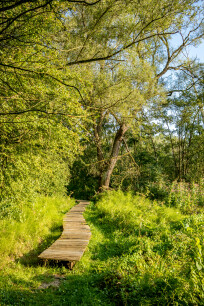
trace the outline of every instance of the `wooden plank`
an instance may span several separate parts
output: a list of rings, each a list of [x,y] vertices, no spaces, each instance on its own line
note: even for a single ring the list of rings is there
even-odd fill
[[[65,222],[62,224],[67,225],[69,224],[71,226],[75,226],[76,225],[77,226],[82,225],[80,226],[87,225],[87,223],[85,222],[81,222],[73,221],[71,222]]]
[[[75,227],[65,226],[64,229],[64,231],[69,230],[81,231],[81,232],[85,231],[83,232],[89,231],[90,232],[88,228],[86,227],[81,227],[73,226]]]
[[[70,255],[76,256],[80,256],[80,255],[82,256],[83,255],[83,251],[81,250],[61,250],[61,249],[57,251],[57,255],[59,256],[63,255],[64,256],[68,255],[66,256],[72,256]],[[49,248],[49,249],[46,250],[44,254],[53,254],[55,257],[56,253],[56,250],[53,250]]]
[[[65,248],[70,247],[68,248],[77,247],[82,247],[82,248],[87,246],[87,243],[69,243],[69,241],[68,240],[64,240],[64,241],[62,244],[61,242],[52,244],[49,248]]]
[[[58,242],[60,244],[66,243],[68,244],[72,244],[74,245],[77,244],[75,245],[79,244],[84,245],[82,244],[87,244],[87,240],[81,239],[59,239],[55,242]]]
[[[69,238],[74,239],[79,239],[83,238],[84,239],[86,238],[88,241],[91,236],[91,234],[76,234],[78,233],[74,234],[75,233],[71,234],[67,233],[69,234],[64,233],[66,234],[62,234],[61,238],[67,238],[65,239]]]
[[[85,234],[90,234],[90,231],[86,230],[88,229],[84,229],[83,231],[80,229],[75,228],[77,229],[70,229],[68,228],[69,229],[65,228],[67,229],[64,229],[62,236],[64,234],[70,234],[71,235],[75,233],[75,234],[79,235],[80,234],[84,235]]]
[[[52,247],[54,245],[60,245],[58,246],[62,245],[63,247],[63,245],[70,246],[87,246],[88,244],[88,240],[74,239],[60,239],[59,241],[59,239],[50,246]]]
[[[71,209],[70,212],[75,213],[85,212],[84,211],[84,207],[80,207],[76,208],[75,207]]]
[[[78,242],[72,242],[72,240],[73,239],[63,239],[59,241],[58,240],[50,246],[50,248],[53,247],[58,246],[60,249],[60,247],[73,246],[85,246],[87,245],[87,241],[86,240],[84,241],[77,239],[75,239],[80,241]],[[71,240],[71,242],[69,241],[70,240]]]
[[[47,254],[44,256],[38,256],[42,259],[48,260],[46,259],[52,260],[67,261],[79,261],[82,256],[80,255],[73,255],[73,254],[69,256],[70,255],[61,255],[55,254],[53,257],[53,254]]]
[[[64,226],[62,227],[66,228],[75,229],[86,230],[90,230],[89,226],[86,224],[79,224],[75,223],[77,224],[64,224]]]
[[[55,254],[57,250],[57,254],[58,253],[62,251],[67,252],[65,253],[72,252],[81,252],[83,255],[84,250],[85,252],[86,246],[62,246],[64,247],[60,246],[53,246],[49,248],[49,252],[45,252],[48,253],[51,251],[53,251]]]
[[[77,214],[79,213],[73,213],[69,214],[69,215],[64,217],[63,221],[66,221],[67,219],[74,218],[81,220],[85,220],[85,218],[84,217],[79,214],[81,213]]]
[[[69,248],[70,249],[75,249],[76,247],[76,251],[77,250],[81,248],[82,249],[86,248],[87,244],[82,244],[84,245],[80,244],[63,244],[65,245],[59,244],[61,245],[53,245],[48,249],[57,249],[55,248],[61,249],[65,249]]]
[[[38,257],[42,259],[48,259],[68,261],[71,267],[75,261],[79,261],[85,250],[91,236],[91,232],[89,227],[86,223],[85,217],[84,219],[83,214],[86,207],[89,203],[88,201],[79,201],[79,203],[74,207],[64,216],[63,221],[63,230],[62,234],[59,239],[54,242],[50,247],[41,253]]]
[[[65,229],[62,234],[62,236],[67,235],[73,235],[75,234],[80,236],[81,234],[81,237],[89,235],[90,235],[92,234],[88,231],[86,230],[80,231],[82,230],[76,230],[78,229],[75,230]]]
[[[62,219],[65,221],[69,219],[75,218],[76,219],[85,221],[85,219],[82,215],[78,214],[74,214],[72,213],[70,214],[64,217],[66,218]]]

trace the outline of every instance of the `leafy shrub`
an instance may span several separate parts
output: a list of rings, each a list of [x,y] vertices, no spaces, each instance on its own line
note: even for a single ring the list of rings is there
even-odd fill
[[[1,136],[0,143],[0,219],[6,218],[20,220],[21,216],[21,212],[24,206],[30,206],[37,196],[42,195],[47,196],[66,195],[66,185],[68,184],[70,176],[70,168],[75,159],[76,155],[81,151],[81,147],[79,143],[79,137],[76,132],[67,128],[58,118],[54,117],[52,119],[37,115],[32,115],[27,114],[25,119],[16,119],[18,124],[14,124],[10,126],[2,125],[0,131]],[[24,125],[24,121],[29,122]],[[27,132],[23,132],[25,128]],[[11,141],[14,137],[15,141]]]
[[[157,199],[155,200],[164,201],[168,198],[169,193],[169,189],[166,182],[165,181],[161,181],[159,182],[153,182],[149,184],[147,188],[146,195],[152,200]]]

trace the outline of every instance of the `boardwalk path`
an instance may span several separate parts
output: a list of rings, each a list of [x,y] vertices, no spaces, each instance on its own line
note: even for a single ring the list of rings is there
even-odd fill
[[[41,253],[38,257],[42,259],[49,260],[47,259],[62,261],[67,261],[71,269],[75,261],[79,261],[83,254],[91,236],[91,232],[89,227],[86,222],[83,216],[84,211],[89,202],[87,201],[80,200],[78,204],[71,209],[65,216],[63,220],[63,232],[59,239],[54,242],[50,247]]]

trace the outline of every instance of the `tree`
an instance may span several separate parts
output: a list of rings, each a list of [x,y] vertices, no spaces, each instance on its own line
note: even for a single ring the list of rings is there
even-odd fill
[[[155,82],[154,75],[150,69],[151,67],[138,59],[134,58],[128,62],[118,64],[111,69],[111,65],[94,66],[92,83],[93,87],[88,94],[86,101],[86,107],[95,109],[92,117],[93,125],[90,129],[90,134],[96,146],[97,154],[97,167],[99,179],[99,186],[103,189],[109,187],[111,175],[116,164],[122,143],[125,139],[124,137],[126,133],[131,127],[138,126],[138,122],[139,118],[136,116],[142,107],[160,94],[160,88]],[[92,78],[89,75],[89,80]]]
[[[123,1],[113,2],[98,3],[92,11],[88,8],[77,8],[71,10],[67,20],[67,24],[76,24],[78,31],[74,32],[76,40],[74,52],[68,42],[64,34],[58,40],[62,45],[66,55],[66,61],[62,64],[75,69],[75,65],[84,64],[84,68],[77,66],[77,70],[81,70],[82,79],[84,74],[90,81],[82,84],[88,88],[84,94],[83,108],[91,112],[94,126],[89,126],[90,134],[95,143],[97,152],[96,171],[100,181],[99,185],[102,189],[109,187],[110,178],[119,156],[122,142],[125,142],[125,136],[130,127],[139,121],[139,111],[148,105],[155,104],[159,101],[164,100],[164,93],[157,81],[164,76],[167,71],[181,69],[185,64],[177,61],[180,54],[185,47],[198,41],[202,35],[200,31],[200,20],[196,21],[194,13],[200,10],[187,1],[183,6],[175,0],[170,7],[164,2],[157,4],[153,1],[147,1],[136,5],[136,1],[123,3]],[[174,34],[180,34],[182,41],[180,45],[172,50],[171,41]],[[184,37],[184,27],[191,25],[188,32]],[[147,13],[147,5],[152,8],[151,13]],[[135,57],[137,64],[136,68],[132,60]],[[186,13],[185,18],[181,18],[181,12]],[[143,71],[149,73],[149,79]],[[97,64],[86,65],[97,61]],[[128,37],[123,33],[129,33]],[[135,71],[131,71],[131,65]],[[88,90],[90,84],[92,90]],[[90,16],[90,12],[95,14]],[[153,89],[148,91],[148,87]],[[89,27],[87,32],[87,24]]]
[[[133,118],[147,101],[152,103],[161,87],[157,84],[158,78],[168,70],[176,55],[184,48],[186,44],[195,42],[200,36],[198,24],[191,31],[196,37],[189,36],[184,40],[180,49],[171,54],[167,41],[171,39],[171,35],[181,30],[190,21],[196,20],[195,13],[200,10],[194,5],[196,1],[185,1],[173,0],[170,5],[167,1],[158,2],[153,0],[139,1],[126,0],[86,1],[76,0],[58,1],[44,0],[34,1],[21,0],[4,2],[1,8],[2,16],[0,44],[1,43],[0,77],[1,97],[1,147],[2,165],[5,161],[4,157],[8,143],[14,152],[15,145],[10,134],[15,135],[15,141],[25,141],[27,148],[42,128],[47,119],[52,128],[66,127],[69,132],[74,126],[79,127],[88,121],[87,112],[92,120],[90,133],[94,132],[98,154],[100,155],[100,139],[106,133],[102,132],[97,141],[97,134],[107,123],[111,126],[109,130],[116,130],[107,162],[103,162],[99,156],[99,169],[101,180],[101,186],[109,187],[110,177],[115,166],[124,136],[131,125],[135,122]],[[162,45],[167,49],[168,57],[165,67],[161,66],[155,53],[162,51]],[[39,122],[32,125],[34,132],[30,133],[28,121]],[[146,74],[142,77],[142,69],[151,70],[150,77]],[[131,68],[133,64],[138,75]],[[147,94],[152,83],[152,91]],[[181,18],[182,13],[189,17]],[[88,73],[91,80],[86,80]],[[90,68],[90,74],[85,70]],[[152,49],[155,44],[156,48]]]
[[[179,79],[179,88],[171,90],[177,94],[170,98],[167,105],[163,106],[157,115],[161,120],[163,128],[163,132],[162,132],[171,148],[174,172],[173,178],[179,180],[184,180],[191,181],[192,179],[197,181],[202,178],[203,168],[203,156],[202,152],[203,142],[203,126],[204,122],[203,111],[203,95],[202,72],[202,65],[195,67],[195,66],[190,70],[184,71],[178,75]],[[194,77],[189,77],[189,72],[194,73]]]

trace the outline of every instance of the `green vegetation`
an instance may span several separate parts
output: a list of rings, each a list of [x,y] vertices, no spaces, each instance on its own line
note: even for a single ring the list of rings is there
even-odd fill
[[[149,164],[154,164],[152,176],[156,172],[172,179],[190,179],[196,172],[196,181],[200,179],[203,168],[203,154],[199,153],[195,143],[203,144],[202,124],[203,120],[202,79],[202,65],[197,61],[180,56],[187,47],[198,44],[202,38],[203,30],[201,21],[202,5],[197,0],[173,0],[170,6],[168,1],[110,0],[89,1],[73,0],[56,0],[18,1],[9,0],[1,5],[2,20],[0,22],[0,91],[0,210],[6,212],[2,215],[12,214],[13,206],[19,206],[23,198],[26,204],[29,198],[35,198],[36,194],[51,195],[58,193],[65,194],[65,188],[70,182],[69,191],[76,194],[77,186],[71,182],[70,169],[75,161],[80,168],[80,158],[86,170],[82,171],[88,177],[93,176],[98,182],[92,189],[84,183],[82,190],[87,190],[87,197],[96,191],[124,185],[124,189],[130,185],[130,180],[136,181],[140,173],[139,187],[143,187],[141,181],[144,173],[149,177],[150,170],[142,156],[144,155],[141,149],[149,153]],[[166,72],[179,71],[179,82],[172,82],[169,75],[166,82]],[[172,105],[176,106],[179,114],[178,119],[166,115]],[[176,126],[175,134],[164,127],[164,120]],[[198,157],[198,166],[193,166],[193,157],[196,150]],[[182,39],[177,46],[172,44],[174,37]],[[125,155],[121,168],[118,162],[120,155]],[[165,144],[160,148],[160,137],[165,137]],[[168,168],[161,169],[165,159]],[[87,151],[93,153],[86,160]],[[156,118],[157,124],[152,123]],[[191,106],[187,112],[187,105]]]
[[[121,191],[113,191],[102,195],[98,201],[87,208],[85,216],[91,227],[92,237],[87,250],[81,260],[75,265],[74,270],[70,271],[63,265],[51,264],[47,266],[39,265],[37,255],[59,235],[59,221],[56,217],[57,211],[53,208],[54,201],[47,199],[45,207],[32,222],[28,219],[24,224],[27,234],[23,237],[18,234],[12,249],[18,249],[17,257],[2,267],[1,272],[1,305],[95,305],[196,305],[201,305],[204,298],[204,268],[203,263],[204,218],[203,213],[183,213],[180,209],[150,200],[143,196],[129,193],[125,194]],[[56,275],[62,276],[59,287],[44,289],[36,289],[43,283],[51,283],[56,279]],[[59,204],[59,212],[66,210],[73,202]],[[192,203],[192,210],[190,202],[188,208],[192,211],[198,204]],[[9,227],[6,234],[13,234],[13,228]],[[38,226],[39,217],[43,226],[41,231]],[[48,221],[48,215],[50,220],[54,217],[56,222]],[[43,238],[43,245],[37,246]],[[179,198],[179,194],[175,192],[174,196]],[[31,243],[31,236],[36,238]],[[30,229],[26,228],[27,221]],[[11,260],[13,252],[9,254]],[[50,212],[45,215],[45,210]],[[1,251],[7,250],[6,246]]]
[[[19,220],[15,220],[12,218],[5,218],[0,221],[0,225],[1,229],[0,238],[1,252],[0,259],[3,266],[7,264],[7,261],[14,260],[25,253],[30,252],[38,246],[41,242],[43,243],[40,249],[45,248],[46,242],[46,237],[52,236],[52,228],[58,231],[60,235],[62,224],[62,217],[68,209],[69,210],[74,204],[74,200],[66,199],[62,197],[45,197],[42,196],[35,199],[35,200],[30,207],[22,205],[20,214],[17,215],[21,218]],[[34,256],[38,254],[39,250],[34,252]]]
[[[204,115],[203,64],[199,60],[188,56],[188,51],[194,46],[198,46],[203,37],[203,8],[200,0],[52,0],[1,0],[0,11],[0,176],[0,305],[199,305],[203,305],[204,296],[203,263],[204,147]],[[93,233],[89,247],[81,262],[77,264],[73,271],[69,271],[61,264],[41,265],[36,256],[61,234],[62,216],[74,203],[69,196],[76,198],[98,200],[87,209],[86,216]],[[56,280],[58,285],[54,288],[40,289],[39,284]]]

